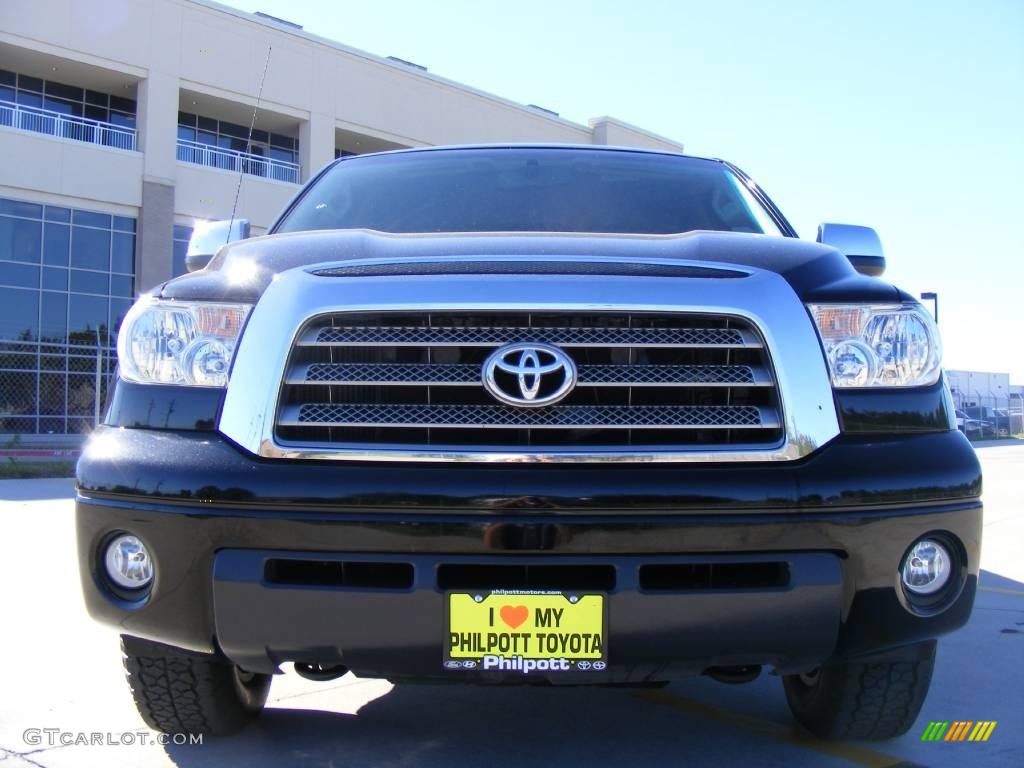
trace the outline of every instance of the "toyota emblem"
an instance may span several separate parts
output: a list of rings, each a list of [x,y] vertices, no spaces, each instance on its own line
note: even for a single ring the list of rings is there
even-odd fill
[[[514,343],[499,348],[485,360],[482,371],[483,385],[490,394],[503,403],[523,407],[533,407],[550,405],[563,399],[575,386],[577,379],[577,368],[572,358],[559,348],[551,345],[536,343]]]

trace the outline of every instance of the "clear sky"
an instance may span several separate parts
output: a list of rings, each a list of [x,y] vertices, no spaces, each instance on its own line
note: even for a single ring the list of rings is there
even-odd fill
[[[865,224],[879,230],[889,265],[886,277],[909,292],[938,291],[946,367],[1010,372],[1013,383],[1024,383],[1024,9],[1024,0],[669,0],[663,1],[539,0],[375,0],[227,0],[242,11],[262,11],[303,25],[305,30],[378,55],[393,55],[427,66],[431,72],[519,102],[538,104],[578,123],[605,113],[684,143],[688,153],[727,158],[752,175],[784,211],[803,238],[813,239],[820,221]]]

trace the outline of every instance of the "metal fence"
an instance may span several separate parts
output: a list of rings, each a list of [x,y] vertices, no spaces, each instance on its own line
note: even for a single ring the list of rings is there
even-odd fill
[[[116,366],[116,349],[104,343],[98,336],[94,343],[62,342],[0,339],[0,434],[72,435],[88,432],[99,424]]]
[[[1014,436],[1024,436],[1024,400],[1020,397],[997,397],[978,394],[968,394],[960,392],[953,392],[953,398],[956,408],[958,425],[969,437],[981,439]]]
[[[21,130],[39,133],[126,150],[136,150],[136,130],[109,123],[65,114],[55,111],[21,105],[6,101],[0,101],[0,126],[7,126]]]
[[[260,176],[265,178],[297,184],[300,179],[300,165],[280,160],[218,147],[179,138],[177,142],[177,160],[190,163],[208,166],[234,172]]]

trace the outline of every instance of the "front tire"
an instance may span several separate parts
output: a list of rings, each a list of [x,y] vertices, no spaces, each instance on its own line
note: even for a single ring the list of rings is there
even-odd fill
[[[906,733],[918,717],[929,688],[934,666],[936,642],[931,641],[909,647],[883,661],[854,662],[826,665],[809,674],[783,676],[783,684],[788,704],[795,718],[816,736],[830,740],[878,740],[892,738]]]
[[[222,658],[200,656],[166,646],[144,643],[134,639],[122,638],[123,660],[127,678],[137,708],[144,721],[152,728],[166,734],[199,734],[217,736],[235,733],[254,719],[262,710],[269,692],[271,676],[246,672]]]

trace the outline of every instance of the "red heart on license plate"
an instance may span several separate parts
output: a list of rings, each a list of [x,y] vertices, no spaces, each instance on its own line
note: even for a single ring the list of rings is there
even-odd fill
[[[500,617],[507,625],[514,629],[518,627],[525,622],[528,617],[528,608],[523,605],[513,606],[507,605],[500,608]]]

